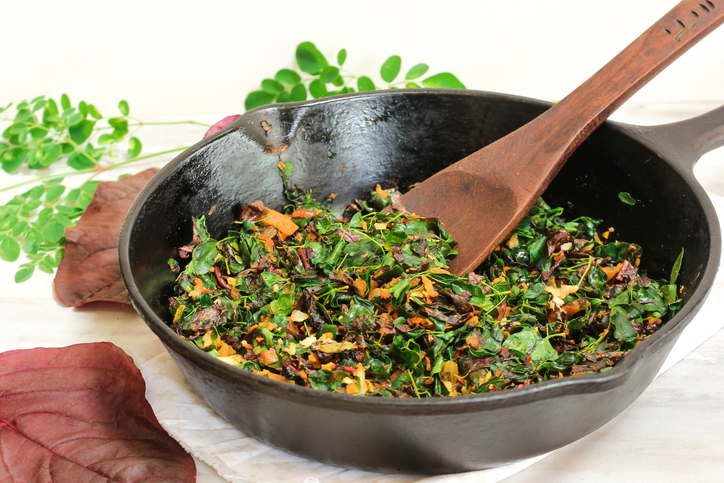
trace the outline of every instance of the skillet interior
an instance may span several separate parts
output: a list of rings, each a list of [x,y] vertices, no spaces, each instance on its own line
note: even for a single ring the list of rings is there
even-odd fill
[[[245,204],[259,198],[272,207],[283,206],[282,185],[275,166],[279,160],[295,162],[294,182],[320,196],[335,192],[338,207],[364,195],[378,184],[394,182],[403,189],[511,131],[543,112],[550,104],[523,98],[481,92],[412,90],[343,96],[308,103],[261,108],[245,114],[230,128],[188,150],[162,170],[138,196],[123,227],[120,250],[123,275],[136,308],[165,345],[195,390],[221,415],[246,432],[269,443],[327,463],[380,471],[443,473],[489,467],[541,454],[576,440],[603,425],[630,404],[652,380],[681,331],[701,303],[717,269],[708,265],[718,246],[712,247],[711,214],[702,203],[704,192],[688,173],[639,143],[625,128],[606,123],[579,148],[543,196],[549,203],[565,206],[568,219],[584,214],[603,219],[621,239],[643,244],[648,274],[666,277],[682,247],[686,252],[679,282],[688,287],[684,297],[693,299],[662,331],[643,343],[610,372],[493,394],[441,400],[388,400],[328,394],[264,379],[218,362],[181,339],[161,321],[171,319],[166,306],[173,280],[166,264],[191,237],[190,218],[216,209],[207,219],[213,236],[224,234]],[[620,202],[617,193],[627,191],[638,201],[633,207]]]

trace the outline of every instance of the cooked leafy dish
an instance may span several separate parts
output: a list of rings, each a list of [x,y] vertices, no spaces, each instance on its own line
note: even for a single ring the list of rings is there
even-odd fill
[[[461,278],[445,270],[456,245],[439,221],[394,209],[396,192],[377,187],[366,200],[355,201],[341,214],[330,211],[331,197],[319,201],[289,183],[292,163],[279,163],[289,205],[277,212],[257,200],[244,208],[234,229],[219,241],[210,237],[203,216],[193,220],[193,241],[178,249],[182,260],[168,261],[178,277],[174,296],[170,299],[171,325],[180,336],[223,361],[262,376],[325,391],[391,397],[425,397],[469,395],[520,387],[552,379],[606,371],[679,309],[681,289],[675,284],[683,254],[679,256],[669,280],[653,280],[639,269],[643,249],[636,244],[614,240],[613,229],[599,230],[600,221],[586,217],[565,221],[562,208],[551,207],[540,199],[518,226],[478,269]],[[380,211],[391,204],[391,213]]]

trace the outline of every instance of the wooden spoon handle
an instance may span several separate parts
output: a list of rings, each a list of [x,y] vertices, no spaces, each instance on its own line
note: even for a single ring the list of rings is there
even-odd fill
[[[508,163],[498,163],[503,171],[515,170],[522,184],[516,187],[516,194],[531,190],[539,196],[575,149],[625,101],[662,70],[724,21],[724,0],[683,0],[596,73],[557,104],[533,121],[520,128],[521,133],[512,141],[519,142],[522,136],[531,136],[528,140],[529,152],[521,152],[521,147],[517,145]],[[480,160],[474,154],[459,163],[459,168],[474,174],[480,166]],[[542,185],[539,178],[545,172],[546,182]],[[557,163],[549,162],[557,152]],[[486,166],[485,172],[488,177],[491,173]]]
[[[555,106],[548,115],[548,122],[565,123],[571,131],[577,131],[576,140],[584,139],[624,102],[657,74],[724,21],[724,0],[685,0],[677,5],[595,74]],[[580,144],[580,140],[572,142],[561,140],[571,151]]]

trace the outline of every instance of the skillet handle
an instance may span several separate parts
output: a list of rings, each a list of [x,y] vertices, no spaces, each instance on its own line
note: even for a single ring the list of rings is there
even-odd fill
[[[724,145],[724,105],[698,116],[677,122],[653,126],[638,126],[636,132],[644,139],[651,149],[657,152],[663,157],[677,164],[686,171],[693,172],[693,168],[697,161],[706,153]]]

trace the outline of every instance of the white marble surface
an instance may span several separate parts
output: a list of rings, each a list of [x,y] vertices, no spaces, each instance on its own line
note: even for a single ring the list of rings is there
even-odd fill
[[[594,433],[531,464],[528,468],[504,468],[497,472],[462,474],[430,480],[448,483],[486,482],[559,481],[607,482],[611,479],[664,482],[713,480],[724,472],[724,458],[721,448],[724,443],[724,377],[720,369],[724,366],[724,332],[720,332],[689,354],[690,348],[684,348],[685,357],[657,379],[631,407],[613,421]],[[104,303],[81,309],[62,308],[52,296],[52,276],[39,273],[25,283],[13,284],[12,278],[16,265],[2,262],[0,266],[0,302],[3,312],[0,322],[0,351],[45,346],[63,346],[80,342],[113,341],[134,357],[147,378],[149,399],[163,424],[169,428],[178,428],[177,414],[168,402],[174,400],[173,391],[185,401],[192,400],[188,409],[213,415],[184,384],[151,332],[132,309]],[[304,482],[307,477],[316,478],[320,483],[345,482],[403,482],[420,481],[415,477],[395,477],[344,471],[302,460],[286,461],[282,479],[278,455],[256,442],[247,443],[265,457],[249,459],[249,453],[233,452],[238,441],[233,438],[203,443],[219,461],[248,460],[242,467],[242,476],[228,481],[282,482]],[[616,114],[618,119],[641,124],[649,124],[685,118],[717,106],[718,102],[707,103],[632,105]],[[144,133],[147,153],[190,143],[201,137],[205,129],[197,126],[151,127]],[[696,168],[697,175],[713,196],[724,195],[724,150],[720,149],[705,156]],[[211,466],[197,459],[200,483],[217,483],[224,481]],[[709,311],[694,320],[703,327],[723,326],[720,311]],[[149,165],[161,165],[172,157],[167,156],[160,160],[128,168],[128,172],[138,171]],[[0,202],[6,202],[15,192],[1,192]],[[174,390],[160,374],[168,374],[176,385]],[[184,434],[171,432],[184,443]],[[724,287],[717,290],[720,305]],[[220,431],[230,431],[217,421]],[[210,121],[221,115],[200,120]]]

